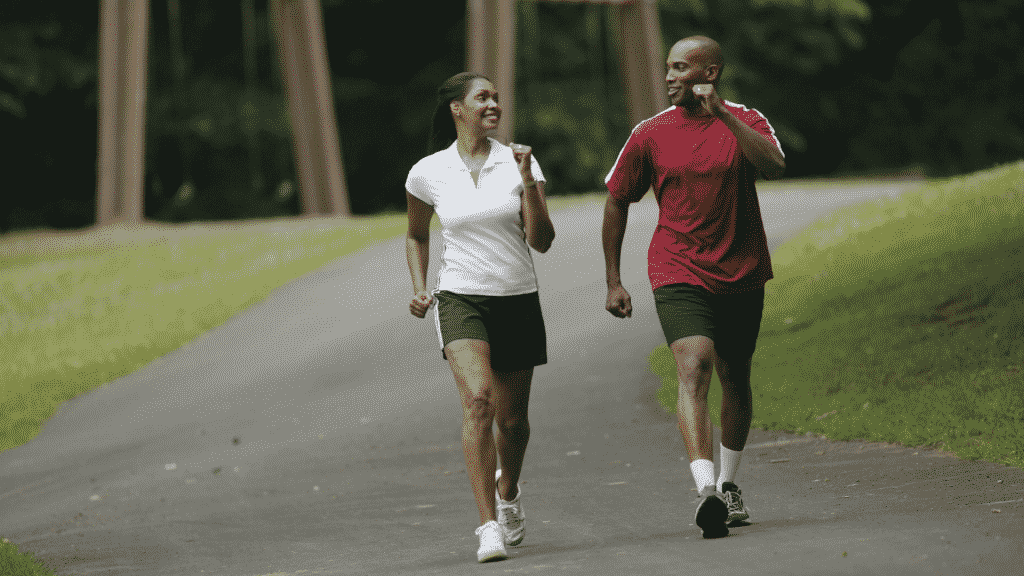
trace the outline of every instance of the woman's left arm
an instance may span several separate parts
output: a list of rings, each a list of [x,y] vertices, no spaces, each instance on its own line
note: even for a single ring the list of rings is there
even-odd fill
[[[538,252],[543,253],[549,249],[555,236],[555,231],[547,209],[543,188],[544,182],[534,181],[531,186],[524,182],[524,191],[522,197],[522,209],[526,239],[529,245]]]
[[[544,182],[535,180],[531,168],[531,156],[528,151],[522,154],[516,154],[516,159],[523,182],[522,205],[522,212],[524,228],[527,243],[535,250],[544,254],[550,247],[555,235],[554,227],[549,215],[544,194]]]

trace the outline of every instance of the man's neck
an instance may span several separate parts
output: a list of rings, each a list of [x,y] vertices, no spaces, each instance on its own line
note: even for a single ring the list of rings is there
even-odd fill
[[[685,117],[693,119],[701,119],[710,117],[714,117],[712,113],[708,111],[701,105],[698,103],[694,105],[679,105],[677,106]]]

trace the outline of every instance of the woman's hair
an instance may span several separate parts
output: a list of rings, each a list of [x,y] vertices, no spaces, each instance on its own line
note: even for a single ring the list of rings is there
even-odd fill
[[[430,136],[427,153],[432,154],[448,147],[457,139],[457,132],[450,108],[451,101],[455,99],[462,99],[466,96],[470,85],[473,80],[480,78],[490,81],[486,76],[470,72],[461,72],[447,79],[438,87],[436,103],[432,119]]]

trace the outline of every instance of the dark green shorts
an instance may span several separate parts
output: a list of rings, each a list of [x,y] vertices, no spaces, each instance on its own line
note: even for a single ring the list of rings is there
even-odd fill
[[[456,294],[448,291],[440,291],[435,294],[436,304],[436,325],[444,359],[444,347],[450,342],[461,339],[474,339],[486,341],[490,344],[491,366],[496,371],[513,371],[526,369],[547,363],[546,346],[546,335],[538,292],[511,296],[489,296]]]
[[[713,294],[704,287],[686,284],[673,284],[653,290],[659,320],[669,344],[681,338],[697,335],[706,336],[714,342],[716,353],[721,357],[743,359],[751,357],[755,351],[764,305],[764,289],[732,294]]]

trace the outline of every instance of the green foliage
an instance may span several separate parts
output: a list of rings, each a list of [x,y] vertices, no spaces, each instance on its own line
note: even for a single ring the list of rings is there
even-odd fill
[[[823,219],[777,250],[773,256],[776,278],[766,286],[766,308],[754,364],[755,426],[821,433],[835,439],[862,439],[918,445],[939,445],[966,458],[983,458],[1023,467],[1024,404],[1018,392],[1024,361],[1024,230],[1024,162],[965,177],[936,182],[915,193],[841,210]],[[667,409],[675,409],[676,385],[674,363],[666,346],[652,352],[651,368],[664,382],[658,398]],[[716,419],[718,396],[710,401]]]
[[[48,569],[29,552],[21,553],[15,545],[5,538],[0,540],[0,574],[7,576],[54,576],[54,572]]]
[[[957,174],[1024,157],[1024,116],[1015,90],[1007,88],[1016,84],[1024,72],[1024,61],[1019,56],[1024,37],[1020,23],[1024,17],[1024,4],[1003,0],[991,2],[961,2],[946,11],[937,10],[919,24],[920,32],[895,49],[895,59],[889,68],[876,63],[877,70],[860,76],[856,95],[863,103],[854,118],[862,128],[853,133],[849,144],[850,154],[843,166],[860,170],[881,165],[925,163],[937,174]]]
[[[62,33],[62,23],[53,20],[41,22],[0,22],[0,70],[0,80],[10,88],[0,88],[0,114],[6,113],[21,119],[26,119],[27,111],[24,100],[26,96],[43,96],[56,89],[75,90],[95,80],[95,63],[84,55],[68,53],[59,46],[58,40]]]
[[[608,8],[597,5],[578,6],[521,1],[518,5],[518,38],[516,104],[515,138],[533,145],[554,193],[580,192],[603,188],[604,177],[632,127],[627,122]]]

